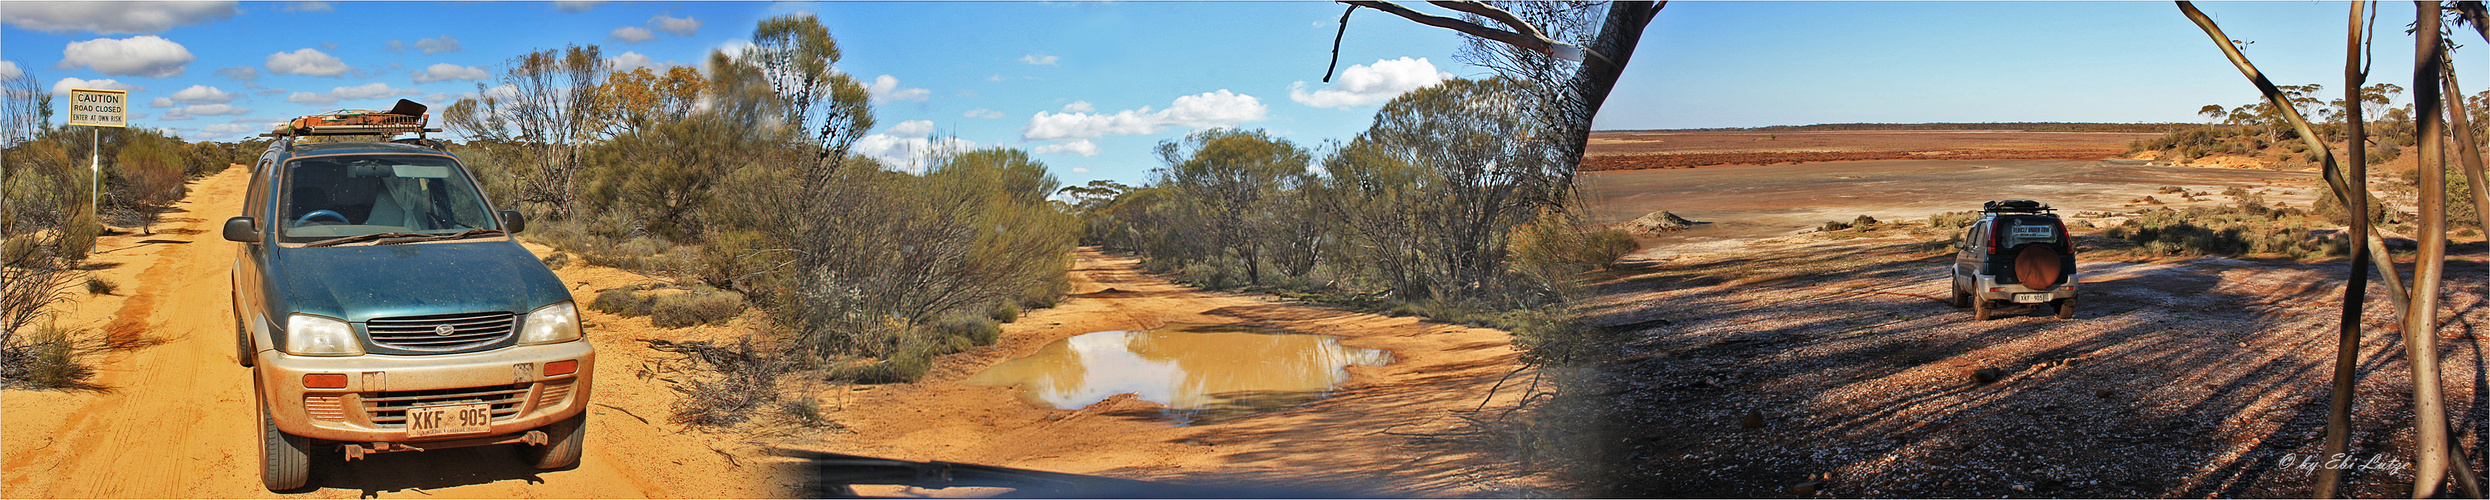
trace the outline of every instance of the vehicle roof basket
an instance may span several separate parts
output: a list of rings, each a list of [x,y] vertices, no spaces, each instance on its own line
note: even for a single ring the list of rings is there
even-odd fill
[[[443,131],[438,128],[427,128],[429,116],[426,106],[402,98],[392,109],[385,111],[346,109],[299,117],[277,126],[270,132],[261,136],[278,138],[284,148],[290,148],[295,140],[303,137],[377,135],[386,138],[401,134],[416,133],[416,138],[391,141],[442,149],[442,144],[427,137],[427,133]]]
[[[2016,213],[2045,214],[2055,212],[2052,208],[2040,202],[2029,200],[2002,200],[1985,202],[1982,212],[1987,213]]]

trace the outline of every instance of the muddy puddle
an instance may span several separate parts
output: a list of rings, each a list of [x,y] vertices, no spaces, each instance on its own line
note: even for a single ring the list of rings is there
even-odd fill
[[[1338,337],[1225,325],[1172,325],[1152,330],[1092,332],[1053,342],[1029,356],[1000,363],[966,380],[973,385],[1017,387],[1022,401],[1041,407],[1076,410],[1124,393],[1166,407],[1168,416],[1180,422],[1200,423],[1292,406],[1320,399],[1349,378],[1348,365],[1380,366],[1393,361],[1387,351],[1342,346]]]

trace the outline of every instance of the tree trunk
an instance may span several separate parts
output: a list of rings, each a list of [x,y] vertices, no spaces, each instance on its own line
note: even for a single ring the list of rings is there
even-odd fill
[[[2416,499],[2436,496],[2448,471],[2449,439],[2436,348],[2438,290],[2445,256],[2445,174],[2440,136],[2442,106],[2439,81],[2441,67],[2440,4],[2434,0],[2416,1],[2416,48],[2414,82],[2420,172],[2419,195],[2419,253],[2409,307],[2402,321],[2412,373],[2416,439],[2415,481],[2412,494]]]
[[[2370,255],[2365,245],[2354,245],[2342,305],[2336,360],[2333,374],[2325,444],[2320,457],[2341,456],[2347,452],[2351,427],[2350,415],[2355,385],[2354,377],[2358,361]],[[2354,192],[2366,193],[2366,134],[2360,94],[2365,83],[2366,69],[2362,64],[2366,51],[2363,43],[2367,2],[2351,1],[2345,68],[2346,109],[2345,120],[2349,157],[2346,163]],[[2337,498],[2342,470],[2328,466],[2319,471],[2314,496],[2318,498]],[[2345,204],[2352,219],[2351,233],[2367,234],[2369,221],[2367,202]]]

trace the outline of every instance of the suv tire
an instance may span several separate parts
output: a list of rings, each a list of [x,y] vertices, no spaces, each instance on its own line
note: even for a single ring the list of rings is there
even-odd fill
[[[561,469],[576,466],[579,462],[584,441],[586,413],[584,409],[579,415],[553,423],[541,429],[548,434],[548,444],[540,446],[521,444],[516,448],[522,458],[539,470]]]
[[[1988,321],[1993,316],[1993,309],[1990,304],[1990,300],[1975,297],[1971,299],[1974,317],[1974,321]]]
[[[2068,298],[2055,301],[2055,317],[2062,320],[2067,319],[2071,319],[2074,315],[2076,301],[2072,298]]]
[[[302,488],[308,481],[309,474],[308,439],[284,433],[277,428],[260,391],[259,382],[255,375],[254,386],[262,437],[261,454],[261,476],[265,487],[273,493]]]
[[[255,358],[252,346],[252,338],[238,317],[236,321],[235,335],[237,339],[237,347],[236,362],[243,367],[255,367]]]
[[[1961,288],[1949,286],[1953,296],[1948,304],[1955,308],[1963,308],[1971,306],[1971,294]]]

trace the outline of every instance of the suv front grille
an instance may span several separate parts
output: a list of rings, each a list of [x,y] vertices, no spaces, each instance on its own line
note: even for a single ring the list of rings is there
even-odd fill
[[[371,339],[376,344],[394,348],[418,351],[454,351],[472,348],[494,343],[509,337],[515,332],[516,316],[509,311],[368,319],[365,325]]]
[[[366,393],[359,398],[363,408],[374,425],[384,428],[404,428],[407,411],[409,407],[461,403],[487,403],[491,405],[491,419],[498,422],[514,417],[520,412],[531,384],[470,388]]]

